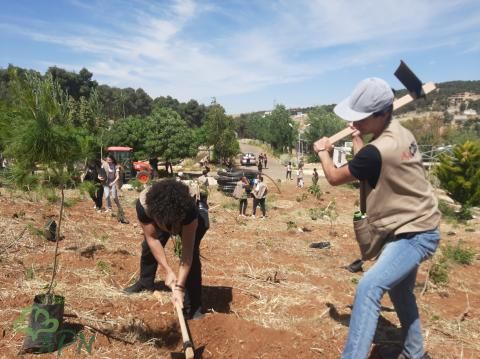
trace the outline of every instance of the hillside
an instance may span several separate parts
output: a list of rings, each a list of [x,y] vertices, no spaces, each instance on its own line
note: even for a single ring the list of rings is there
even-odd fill
[[[445,112],[448,107],[448,97],[465,92],[475,93],[480,95],[480,80],[475,80],[473,81],[453,81],[437,83],[437,90],[434,92],[428,95],[426,99],[415,102],[397,111],[397,114],[407,113],[413,111],[419,112],[434,111]],[[294,115],[298,112],[307,113],[313,109],[313,107],[297,107],[288,109],[291,116]],[[468,107],[474,109],[480,113],[480,100],[469,103]],[[395,89],[396,96],[397,98],[407,94],[406,89]],[[323,107],[332,112],[334,105],[326,105]],[[255,112],[255,114],[262,113],[264,112]]]
[[[322,179],[320,183],[324,193],[318,201],[304,189],[297,189],[292,181],[278,183],[279,189],[272,185],[267,202],[267,220],[237,217],[237,202],[212,189],[210,197],[211,227],[201,245],[203,270],[204,304],[207,314],[203,319],[190,322],[192,337],[201,358],[337,358],[345,342],[355,289],[362,273],[351,273],[343,268],[359,256],[350,222],[358,192],[348,187],[331,187]],[[96,213],[91,207],[91,202],[74,191],[68,191],[67,197],[71,205],[66,209],[63,235],[59,255],[61,269],[57,279],[56,293],[66,296],[65,326],[95,339],[91,348],[91,358],[171,358],[183,348],[180,333],[168,292],[163,285],[163,273],[159,271],[158,291],[154,294],[149,293],[127,296],[120,291],[137,277],[142,233],[136,222],[133,204],[139,193],[123,190],[121,200],[131,224],[121,224],[107,213]],[[24,334],[14,329],[13,324],[22,309],[30,306],[34,295],[42,292],[50,277],[54,246],[39,235],[45,222],[57,213],[57,207],[32,195],[15,193],[0,187],[0,270],[3,274],[0,295],[3,337],[0,341],[0,358],[14,358],[23,343]],[[476,258],[471,266],[450,263],[448,268],[449,280],[447,284],[433,284],[429,271],[432,262],[428,261],[420,266],[416,290],[427,349],[434,358],[474,358],[480,356],[479,331],[480,286],[477,278],[480,264]],[[467,226],[442,221],[442,247],[460,242],[478,252],[478,220],[473,220]],[[376,344],[400,343],[399,321],[387,296],[382,300],[382,311],[375,339]],[[78,341],[57,354],[65,359],[78,357]],[[313,217],[312,208],[322,209],[329,205],[337,215]],[[167,254],[171,263],[175,263],[173,243],[167,243]],[[330,246],[323,249],[310,248],[311,243],[329,242]],[[442,256],[439,249],[435,262]],[[251,200],[247,212],[251,214]],[[58,357],[54,354],[45,357]]]

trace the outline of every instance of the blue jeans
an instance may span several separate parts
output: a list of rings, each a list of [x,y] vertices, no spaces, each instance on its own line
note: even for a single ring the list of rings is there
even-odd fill
[[[415,296],[413,292],[417,271],[421,262],[434,254],[440,239],[439,230],[435,230],[407,235],[399,235],[396,240],[386,244],[378,260],[372,268],[366,272],[357,287],[349,328],[348,338],[341,359],[361,359],[367,357],[376,329],[380,311],[380,302],[385,292],[388,292],[401,323],[403,339],[403,353],[410,359],[420,359],[424,354],[423,342],[420,321]]]
[[[122,209],[118,196],[118,190],[116,185],[104,185],[104,195],[106,199],[107,205],[107,209],[112,209],[112,204],[111,199],[113,196],[113,199],[118,209]]]

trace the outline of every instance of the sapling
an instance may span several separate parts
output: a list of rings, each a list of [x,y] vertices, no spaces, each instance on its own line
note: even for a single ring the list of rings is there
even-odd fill
[[[81,158],[81,150],[79,146],[79,139],[82,135],[82,131],[74,127],[70,116],[71,108],[68,96],[50,74],[43,77],[36,73],[28,72],[20,76],[14,70],[10,73],[15,102],[9,111],[10,115],[3,120],[9,123],[2,123],[2,128],[8,129],[8,134],[5,138],[5,153],[17,161],[11,166],[14,182],[25,190],[30,190],[32,185],[40,185],[53,191],[60,190],[60,206],[58,223],[55,235],[55,246],[52,275],[46,293],[42,296],[45,304],[53,304],[58,299],[54,294],[54,285],[58,267],[58,250],[65,200],[64,190],[71,181],[75,162]],[[40,166],[43,171],[43,181],[32,180],[37,177],[34,172]],[[47,190],[50,194],[51,200],[56,202],[54,192]]]

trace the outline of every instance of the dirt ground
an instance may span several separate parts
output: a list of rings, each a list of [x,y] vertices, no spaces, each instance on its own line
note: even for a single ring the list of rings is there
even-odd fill
[[[205,317],[189,323],[198,358],[339,358],[345,341],[355,288],[362,273],[353,274],[343,268],[358,257],[351,221],[357,198],[356,190],[345,186],[334,188],[321,181],[324,195],[318,200],[289,181],[279,184],[280,191],[269,183],[268,219],[238,218],[235,201],[215,191],[209,196],[211,227],[201,244]],[[78,329],[87,338],[95,337],[90,353],[84,348],[77,354],[78,343],[65,347],[61,353],[43,354],[42,357],[143,358],[177,358],[182,346],[179,326],[163,282],[163,273],[157,273],[158,292],[126,296],[121,290],[138,277],[140,248],[142,233],[136,221],[133,205],[138,193],[134,191],[122,192],[122,199],[130,224],[122,224],[108,214],[94,212],[91,200],[70,190],[67,194],[69,207],[65,211],[59,254],[60,271],[56,279],[56,293],[66,297],[65,326]],[[13,324],[22,309],[31,305],[35,294],[42,293],[50,280],[54,243],[47,241],[38,233],[50,217],[58,218],[58,206],[32,195],[16,193],[0,188],[0,358],[14,358],[22,347],[24,334],[14,330]],[[473,265],[450,264],[448,284],[424,286],[431,261],[424,262],[419,271],[416,290],[427,350],[433,358],[480,358],[480,282],[478,278],[480,266],[479,222],[477,218],[466,224],[441,222],[442,246],[461,242],[477,252]],[[399,344],[399,322],[388,299],[384,298],[375,344]],[[311,219],[309,209],[328,207],[339,215],[336,219],[319,216],[316,220]],[[330,241],[330,248],[316,249],[308,247],[312,242]],[[169,242],[166,249],[170,262],[175,263],[173,244]],[[24,354],[24,358],[34,358],[33,354]]]

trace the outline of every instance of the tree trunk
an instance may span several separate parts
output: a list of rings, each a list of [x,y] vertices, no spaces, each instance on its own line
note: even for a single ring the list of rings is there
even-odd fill
[[[53,286],[57,271],[58,261],[57,256],[58,258],[58,250],[60,238],[60,232],[63,214],[64,204],[64,188],[62,185],[61,192],[61,199],[59,219],[58,225],[56,231],[55,241],[56,241],[54,257],[54,265],[53,267],[51,280],[49,286],[46,297],[48,301],[53,300]]]

